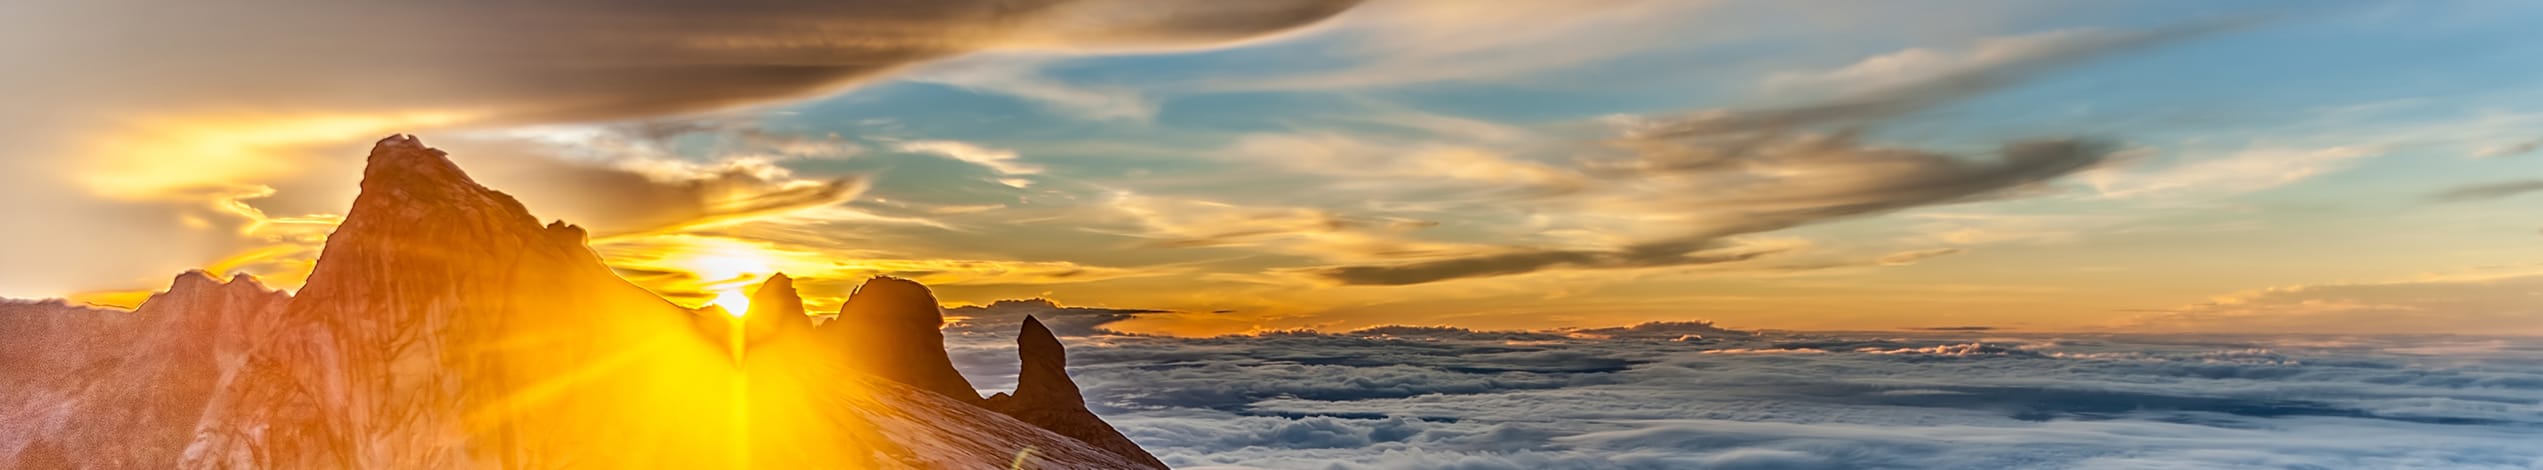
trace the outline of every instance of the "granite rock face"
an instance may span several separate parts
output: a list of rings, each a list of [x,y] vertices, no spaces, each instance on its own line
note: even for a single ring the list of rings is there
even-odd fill
[[[17,448],[17,468],[60,468],[86,466],[117,468],[164,467],[193,440],[193,426],[225,379],[237,373],[251,338],[279,316],[290,297],[242,275],[225,283],[197,270],[176,277],[168,290],[153,296],[133,312],[70,306],[62,302],[0,303],[0,417],[0,452]]]

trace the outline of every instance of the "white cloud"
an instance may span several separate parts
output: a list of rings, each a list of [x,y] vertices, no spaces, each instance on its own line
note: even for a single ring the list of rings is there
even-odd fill
[[[1687,342],[1655,337],[1592,338],[1557,334],[1398,327],[1343,334],[1287,333],[1211,338],[1101,336],[1072,338],[1071,361],[1095,408],[1128,435],[1179,468],[1425,469],[1936,468],[2527,468],[2542,461],[2525,428],[2543,423],[2543,366],[2530,342],[2502,339],[2476,351],[2431,357],[2425,348],[2464,343],[2464,338],[2362,336],[2322,342],[2315,337],[2021,335],[1981,332],[1720,335]],[[967,372],[1010,361],[996,345],[958,356]],[[1002,337],[960,335],[958,344],[1001,345]]]
[[[1955,50],[1932,48],[1911,48],[1869,57],[1836,69],[1812,72],[1783,72],[1767,76],[1763,85],[1770,90],[1790,92],[1806,91],[1858,93],[1909,85],[1939,78],[2066,54],[2131,39],[2127,34],[2087,29],[2070,29],[2015,36],[1984,38],[1966,47]]]
[[[1050,76],[1042,70],[1059,61],[1061,57],[1012,54],[984,54],[952,60],[932,65],[906,76],[905,80],[949,85],[979,91],[998,93],[1035,101],[1053,110],[1083,118],[1095,120],[1145,122],[1151,121],[1159,110],[1159,105],[1136,89],[1114,86],[1080,85]]]
[[[2486,325],[2484,331],[2501,334],[2543,334],[2543,270],[2530,266],[2505,266],[2457,273],[2378,282],[2330,283],[2280,286],[2221,295],[2205,302],[2148,312],[2118,323],[2118,327],[2157,331],[2267,331],[2345,333],[2443,333],[2474,325]]]
[[[1373,3],[1345,14],[1318,30],[1318,36],[1351,39],[1331,46],[1328,53],[1350,62],[1337,68],[1255,77],[1225,77],[1211,86],[1224,89],[1321,89],[1378,87],[1456,80],[1501,79],[1615,58],[1660,45],[1685,42],[1688,19],[1716,3],[1709,1],[1641,0],[1578,2],[1531,0],[1476,2],[1460,0],[1398,0]]]
[[[2107,198],[2191,197],[2232,195],[2271,189],[2347,168],[2353,161],[2382,154],[2383,149],[2363,146],[2338,146],[2310,149],[2274,147],[2253,148],[2222,157],[2186,161],[2150,170],[2138,170],[2127,165],[2110,166],[2085,173],[2082,179]]]
[[[898,151],[934,154],[977,165],[1007,176],[1032,175],[1041,173],[1044,169],[1040,166],[1020,161],[1018,153],[1012,150],[993,148],[966,142],[945,140],[929,140],[900,143],[897,147]]]

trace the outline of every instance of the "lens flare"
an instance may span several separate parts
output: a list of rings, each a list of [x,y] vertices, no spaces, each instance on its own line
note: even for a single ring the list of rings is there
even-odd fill
[[[744,316],[749,309],[750,297],[738,288],[720,291],[717,296],[710,304],[724,309],[730,315],[736,317]]]

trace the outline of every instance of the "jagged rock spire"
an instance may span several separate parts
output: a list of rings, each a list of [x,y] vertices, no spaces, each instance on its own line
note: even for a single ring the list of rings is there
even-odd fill
[[[1051,331],[1038,318],[1028,315],[1017,338],[1021,368],[1017,388],[1013,394],[999,394],[986,400],[986,407],[1049,430],[1161,469],[1167,466],[1087,409],[1082,393],[1066,372],[1065,348]]]
[[[1035,317],[1028,315],[1025,319],[1018,337],[1019,355],[1021,366],[1018,383],[1014,396],[1017,400],[1037,406],[1084,408],[1083,394],[1066,372],[1065,349],[1052,332]]]
[[[751,294],[748,310],[743,317],[747,337],[755,344],[785,336],[794,336],[811,329],[810,317],[806,316],[803,302],[790,277],[782,273],[773,275]]]

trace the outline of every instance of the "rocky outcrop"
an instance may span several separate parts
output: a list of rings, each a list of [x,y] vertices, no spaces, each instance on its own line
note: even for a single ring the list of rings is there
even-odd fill
[[[285,297],[244,278],[225,283],[192,273],[133,312],[78,308],[61,303],[0,303],[0,407],[0,467],[95,468],[1006,468],[1029,448],[1039,468],[1132,468],[1143,463],[957,400],[858,373],[829,348],[787,331],[810,331],[790,278],[771,278],[745,317],[679,307],[615,276],[586,245],[582,229],[562,223],[541,225],[514,199],[476,184],[440,153],[411,137],[393,136],[374,146],[359,196],[296,297]]]
[[[835,317],[821,327],[823,336],[838,347],[842,356],[855,369],[961,401],[974,402],[981,399],[971,384],[954,366],[944,347],[941,328],[944,322],[937,300],[926,286],[910,280],[879,276],[868,280],[854,291]]]
[[[754,348],[777,339],[804,335],[814,328],[811,319],[807,316],[801,296],[794,286],[792,278],[782,273],[773,275],[751,294],[748,310],[742,318],[747,340]]]
[[[1027,316],[1018,337],[1019,355],[1022,363],[1017,387],[1012,394],[997,394],[986,400],[987,407],[1034,425],[1143,462],[1153,468],[1167,468],[1164,464],[1086,408],[1081,391],[1067,374],[1064,346],[1038,318]]]
[[[0,453],[14,448],[21,468],[148,467],[171,464],[192,439],[193,426],[222,381],[237,372],[249,339],[280,314],[289,297],[241,274],[226,283],[197,270],[176,277],[168,290],[152,296],[133,312],[76,307],[56,302],[0,305],[0,385],[0,433]],[[67,467],[46,467],[45,461],[86,463]]]

